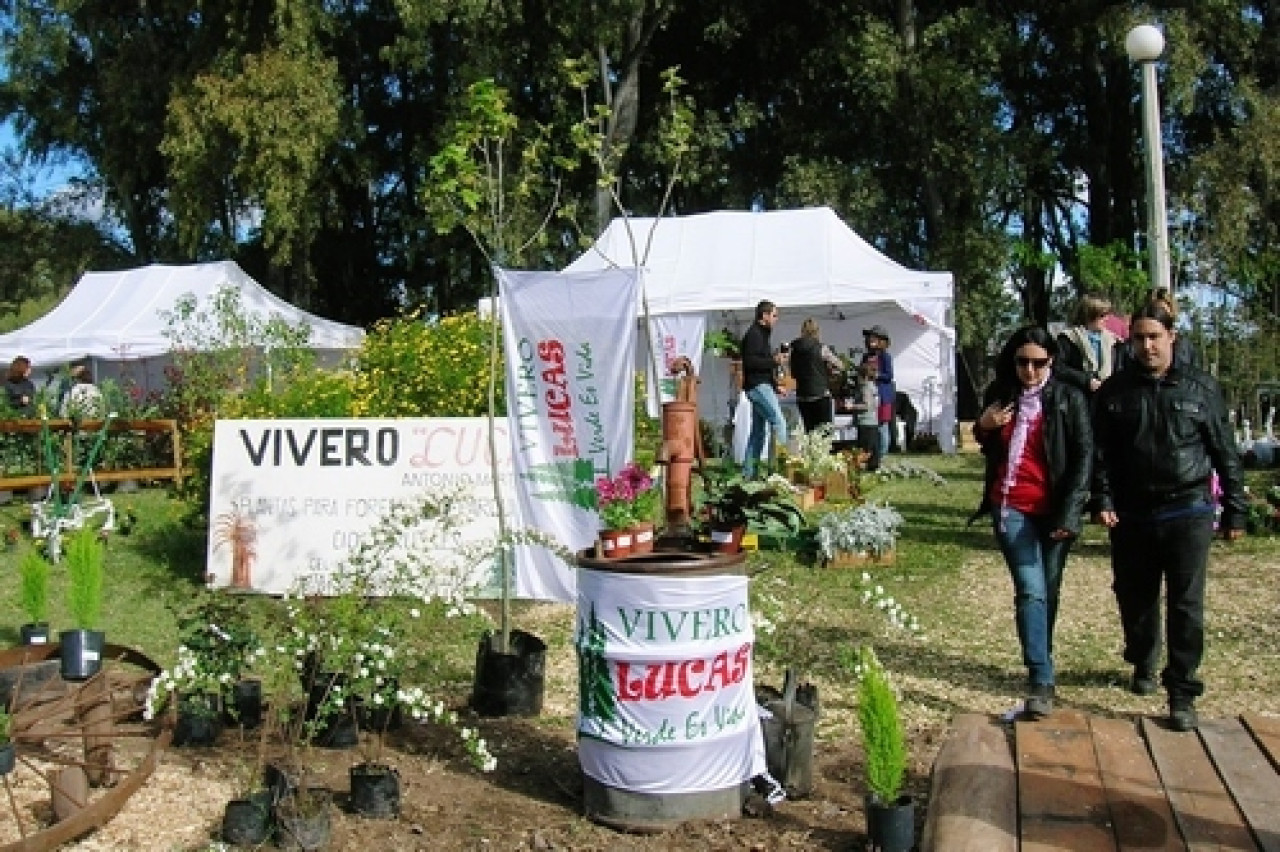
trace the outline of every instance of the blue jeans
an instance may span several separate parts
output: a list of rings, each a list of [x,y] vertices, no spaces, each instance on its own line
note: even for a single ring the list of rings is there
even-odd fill
[[[1011,574],[1015,591],[1015,621],[1030,684],[1055,684],[1055,675],[1052,657],[1054,628],[1058,609],[1060,588],[1066,559],[1073,539],[1056,540],[1049,537],[1053,525],[1047,517],[1028,515],[1013,509],[996,507],[993,526],[996,538]]]
[[[883,422],[878,425],[878,455],[881,460],[888,456],[892,442],[890,429],[892,428],[892,423]]]
[[[783,445],[787,439],[787,429],[776,394],[772,386],[767,384],[759,384],[747,390],[746,395],[751,405],[752,417],[750,430],[743,467],[743,474],[748,477],[754,476],[757,462],[761,458],[765,445],[767,430],[771,427],[775,440]]]

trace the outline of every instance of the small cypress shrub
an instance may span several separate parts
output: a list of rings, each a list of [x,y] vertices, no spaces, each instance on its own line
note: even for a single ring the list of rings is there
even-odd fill
[[[96,531],[89,529],[80,529],[70,536],[66,550],[66,559],[69,585],[68,590],[67,607],[77,628],[84,630],[95,629],[100,617],[104,582],[105,545],[98,539]]]
[[[882,803],[893,804],[901,793],[907,765],[907,752],[903,727],[898,711],[897,700],[887,674],[871,648],[865,647],[860,650],[859,668],[860,674],[858,715],[861,723],[865,754],[867,783],[870,791]]]
[[[19,565],[19,605],[32,624],[45,622],[48,614],[48,588],[50,572],[50,565],[38,549],[33,547],[26,551]]]

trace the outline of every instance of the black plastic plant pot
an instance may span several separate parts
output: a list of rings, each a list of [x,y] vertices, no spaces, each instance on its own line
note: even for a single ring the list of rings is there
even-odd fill
[[[13,772],[16,766],[16,749],[14,743],[11,741],[0,746],[0,776],[5,776]]]
[[[251,679],[242,679],[232,685],[230,697],[224,713],[225,724],[251,729],[258,727],[261,723],[263,714],[262,685],[261,680]]]
[[[294,793],[276,806],[276,841],[280,848],[295,850],[315,850],[328,848],[332,838],[332,831],[330,810],[331,798],[328,790],[321,788],[309,788]]]
[[[43,645],[48,644],[50,636],[49,626],[47,622],[36,622],[20,625],[20,638],[22,644],[28,646]]]
[[[395,819],[400,813],[400,781],[398,773],[393,767],[380,764],[360,764],[350,768],[350,804],[353,812],[362,816],[381,819]]]
[[[223,728],[220,706],[217,696],[204,694],[184,696],[179,699],[177,717],[172,742],[175,747],[206,747],[214,745]]]
[[[868,835],[872,848],[885,852],[910,852],[915,846],[915,824],[914,803],[911,797],[904,795],[889,804],[882,803],[878,797],[870,794],[866,800]]]
[[[247,798],[229,801],[225,806],[221,832],[223,841],[237,847],[257,847],[266,843],[270,838],[273,829],[272,810],[272,792],[265,790],[256,792]]]
[[[105,635],[102,631],[86,630],[69,630],[60,632],[61,672],[63,679],[70,681],[84,681],[96,675],[101,670],[102,656],[105,645]]]
[[[510,646],[505,654],[497,650],[501,637],[500,633],[486,632],[479,642],[471,706],[479,715],[492,717],[511,716],[535,717],[541,713],[544,693],[546,645],[542,640],[524,631],[515,630],[510,633]]]

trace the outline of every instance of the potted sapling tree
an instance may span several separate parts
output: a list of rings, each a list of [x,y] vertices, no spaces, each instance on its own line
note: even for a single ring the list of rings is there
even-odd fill
[[[60,632],[62,677],[67,680],[80,681],[89,679],[100,671],[106,635],[98,628],[103,599],[105,546],[94,530],[85,528],[77,531],[69,539],[66,550],[66,560],[68,584],[67,608],[76,628]]]
[[[871,648],[865,647],[858,652],[858,713],[864,748],[867,791],[866,799],[868,834],[872,847],[883,852],[910,852],[914,847],[914,801],[903,792],[908,756],[903,725],[898,710],[897,698],[887,673]]]
[[[28,621],[20,626],[21,641],[25,645],[43,645],[48,643],[50,633],[48,621],[50,565],[38,548],[32,546],[26,550],[19,564],[18,598],[20,606]]]

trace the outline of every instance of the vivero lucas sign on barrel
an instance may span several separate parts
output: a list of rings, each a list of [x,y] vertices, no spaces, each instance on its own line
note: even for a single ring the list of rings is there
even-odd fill
[[[611,788],[645,794],[678,794],[735,790],[766,768],[753,688],[752,655],[754,636],[748,604],[748,579],[737,574],[631,574],[589,569],[580,571],[576,645],[579,653],[579,755],[585,776]]]

